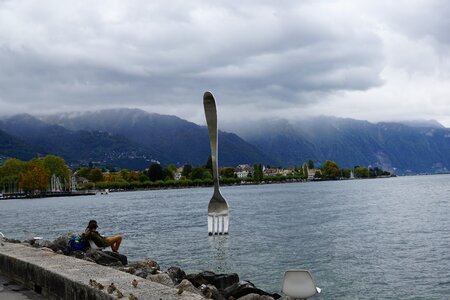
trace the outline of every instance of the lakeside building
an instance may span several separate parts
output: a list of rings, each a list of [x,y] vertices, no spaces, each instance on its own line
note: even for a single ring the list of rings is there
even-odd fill
[[[263,168],[263,170],[264,176],[271,177],[273,177],[281,174],[283,170],[284,169],[272,168]]]
[[[308,167],[308,176],[307,180],[314,180],[316,175],[316,173],[322,174],[321,170],[319,169],[314,169],[316,168],[310,169]]]
[[[241,164],[236,167],[234,173],[237,178],[246,178],[250,175],[248,174],[253,174],[254,168],[248,164]]]
[[[245,171],[238,171],[240,172],[236,172],[234,173],[237,178],[247,178],[250,173],[251,172]]]
[[[180,167],[178,168],[177,168],[175,173],[174,174],[174,180],[180,180],[182,176],[182,174],[184,167]]]

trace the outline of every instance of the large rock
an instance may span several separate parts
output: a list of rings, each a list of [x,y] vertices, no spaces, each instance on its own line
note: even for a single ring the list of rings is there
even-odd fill
[[[210,283],[198,273],[194,273],[192,274],[188,274],[186,277],[186,279],[190,281],[196,288],[198,288],[202,285],[206,285]]]
[[[116,252],[108,251],[102,251],[108,255],[114,257],[120,261],[124,266],[127,265],[128,261],[127,256],[120,254]]]
[[[185,279],[181,281],[182,282],[175,287],[180,291],[185,291],[193,293],[202,294],[200,290],[194,287],[194,286],[189,280]]]
[[[46,240],[39,240],[34,244],[36,244],[40,247],[43,247],[50,248],[50,247],[53,243],[53,242]]]
[[[52,250],[56,252],[59,250],[65,252],[67,248],[69,240],[73,237],[78,235],[75,233],[69,233],[65,235],[59,237],[49,244],[47,244],[47,247],[52,249]]]
[[[128,263],[129,272],[133,272],[134,275],[144,278],[148,277],[146,276],[157,274],[160,269],[160,268],[159,264],[155,261],[153,260],[147,259],[143,261],[139,261]]]
[[[180,268],[175,266],[171,266],[167,271],[168,274],[176,285],[182,282],[186,277],[186,273]]]
[[[209,284],[207,285],[201,285],[200,288],[199,288],[202,293],[203,296],[208,299],[222,300],[226,300],[222,294],[220,292],[214,285]]]
[[[71,252],[70,251],[69,256],[75,257],[79,259],[85,259],[86,257],[86,253],[82,251],[76,250]]]
[[[86,252],[86,256],[94,261],[99,264],[107,266],[122,266],[127,264],[127,257],[123,255],[117,253],[106,251],[96,250],[91,248]]]
[[[230,297],[237,299],[250,294],[256,294],[261,295],[270,296],[278,300],[279,296],[280,295],[275,294],[273,295],[266,292],[257,288],[256,288],[254,284],[248,281],[240,281],[223,290],[223,294],[227,299]]]
[[[190,274],[186,276],[186,280],[187,279],[192,282],[195,287],[199,287],[203,284],[207,285],[208,284],[214,285],[218,289],[222,291],[228,287],[238,282],[239,282],[239,278],[238,274],[234,273],[228,274],[218,274],[209,271],[205,271],[197,274]]]
[[[174,286],[173,282],[169,275],[166,273],[161,273],[153,275],[148,275],[146,279],[158,283],[168,286]]]

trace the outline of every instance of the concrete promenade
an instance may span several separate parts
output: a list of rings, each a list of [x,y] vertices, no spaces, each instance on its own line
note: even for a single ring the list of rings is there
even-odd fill
[[[0,300],[46,300],[46,298],[27,288],[17,283],[12,281],[8,278],[0,275]]]
[[[108,295],[107,288],[112,282],[124,295],[123,299],[128,299],[131,293],[141,300],[146,299],[164,300],[168,299],[195,300],[203,299],[200,295],[184,292],[179,296],[176,289],[163,285],[120,271],[83,260],[54,253],[51,249],[29,247],[21,244],[5,243],[1,242],[0,247],[0,275],[9,277],[48,299],[88,300],[105,299],[103,300],[117,299],[116,293]],[[90,278],[102,284],[106,288],[102,290],[90,286]],[[138,282],[136,289],[131,283],[135,278]]]

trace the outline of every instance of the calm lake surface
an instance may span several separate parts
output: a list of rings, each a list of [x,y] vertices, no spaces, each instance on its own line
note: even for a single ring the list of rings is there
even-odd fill
[[[253,186],[224,187],[221,192],[229,202],[231,211],[229,236],[209,237],[207,233],[207,207],[213,188],[132,192],[93,196],[0,201],[0,231],[10,237],[24,239],[23,230],[29,230],[49,240],[68,232],[82,232],[90,219],[97,219],[100,233],[107,235],[122,233],[125,238],[120,251],[132,260],[151,258],[159,262],[163,270],[174,264],[189,272],[207,270],[238,273],[242,279],[248,279],[260,288],[279,293],[284,270],[295,268],[309,269],[323,293],[315,299],[449,299],[450,293],[450,175],[438,175],[369,180],[299,183]]]

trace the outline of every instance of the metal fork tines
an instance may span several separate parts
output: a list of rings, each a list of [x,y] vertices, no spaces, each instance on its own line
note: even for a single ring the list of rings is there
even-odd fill
[[[228,234],[229,224],[229,207],[227,202],[220,193],[219,185],[218,166],[218,138],[217,113],[216,104],[213,95],[209,92],[205,92],[203,99],[206,120],[207,122],[211,150],[211,154],[214,188],[214,192],[208,206],[208,231],[209,235]]]
[[[229,216],[227,215],[208,215],[208,234],[211,235],[217,235],[228,234],[229,222]]]

